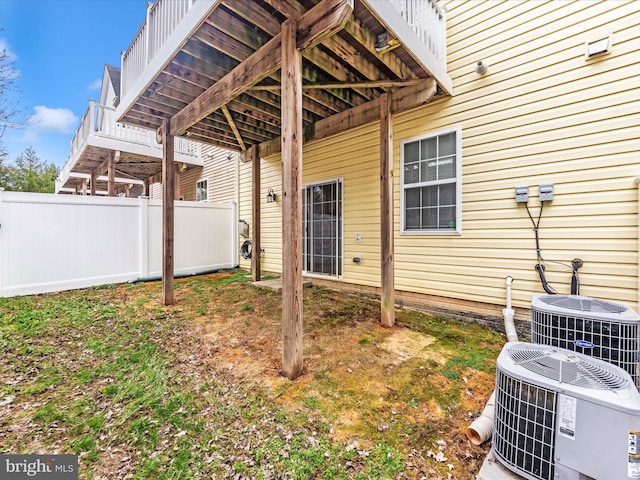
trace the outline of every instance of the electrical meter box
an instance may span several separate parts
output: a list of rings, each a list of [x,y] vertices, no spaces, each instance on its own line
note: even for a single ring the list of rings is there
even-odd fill
[[[527,203],[528,201],[529,191],[529,187],[528,186],[525,186],[521,187],[516,187],[515,190],[515,199],[517,203]]]

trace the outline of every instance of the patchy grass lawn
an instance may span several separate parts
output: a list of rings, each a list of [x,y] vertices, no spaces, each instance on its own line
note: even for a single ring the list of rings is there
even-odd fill
[[[81,479],[273,478],[380,479],[392,478],[474,479],[489,446],[473,447],[463,434],[471,419],[479,414],[494,385],[495,360],[504,341],[498,333],[476,326],[405,310],[397,311],[398,326],[390,329],[379,326],[379,303],[314,287],[305,290],[305,374],[293,382],[280,377],[281,349],[280,295],[253,287],[244,272],[233,271],[176,281],[176,306],[162,307],[160,283],[117,285],[63,293],[0,300],[0,453],[79,453]]]

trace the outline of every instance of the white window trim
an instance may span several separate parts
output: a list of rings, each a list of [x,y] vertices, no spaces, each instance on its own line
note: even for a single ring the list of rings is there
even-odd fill
[[[328,279],[338,281],[343,280],[344,275],[345,257],[344,226],[345,221],[344,212],[344,177],[341,176],[332,178],[303,183],[302,187],[304,189],[310,186],[335,182],[340,182],[342,187],[341,190],[340,202],[342,209],[342,219],[340,231],[341,247],[342,255],[340,261],[339,269],[342,273],[338,275],[332,275],[315,273],[304,270],[304,264],[303,267],[303,276],[309,278]]]
[[[209,200],[209,181],[208,177],[204,178],[200,178],[200,179],[196,181],[196,201],[201,202],[208,202]],[[206,188],[207,196],[205,200],[197,200],[198,184],[202,182],[206,182]]]
[[[460,236],[462,233],[462,197],[461,192],[462,188],[462,129],[460,125],[455,127],[429,133],[402,140],[400,144],[400,235],[413,236]],[[405,230],[405,196],[404,173],[404,144],[410,143],[428,138],[444,135],[453,132],[456,134],[456,223],[455,230],[442,230],[438,229],[422,230]]]

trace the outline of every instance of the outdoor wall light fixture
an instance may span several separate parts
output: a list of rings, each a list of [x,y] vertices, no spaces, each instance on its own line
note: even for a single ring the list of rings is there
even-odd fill
[[[387,31],[383,31],[383,32],[377,35],[376,40],[374,47],[377,53],[381,53],[386,52],[395,48],[400,45],[399,44],[398,40],[391,37]]]
[[[267,203],[273,203],[277,201],[277,195],[273,190],[272,188],[269,188],[268,191],[266,198],[267,198]]]

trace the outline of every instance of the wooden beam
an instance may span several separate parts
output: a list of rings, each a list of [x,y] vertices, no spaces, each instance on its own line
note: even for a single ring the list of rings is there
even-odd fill
[[[322,83],[306,84],[302,86],[303,90],[324,89],[342,89],[365,88],[394,88],[419,85],[424,83],[424,80],[416,80],[398,81],[384,80],[382,81],[350,82]],[[280,85],[270,85],[266,86],[253,86],[248,89],[253,90],[262,90],[279,92],[281,88]]]
[[[437,92],[437,84],[435,80],[431,78],[424,81],[422,84],[406,87],[393,92],[392,97],[391,112],[394,114],[406,111],[431,102],[434,98]]]
[[[171,123],[171,135],[181,135],[190,127],[205,117],[217,110],[256,83],[275,72],[280,67],[282,50],[282,33],[279,33],[227,74],[174,116]],[[330,36],[343,27],[346,20],[353,10],[352,0],[324,0],[304,14],[300,19],[293,46],[300,51],[310,48]]]
[[[379,97],[378,99],[339,113],[327,118],[318,121],[305,133],[305,140],[316,140],[328,137],[340,132],[375,121],[379,118]]]
[[[116,196],[115,181],[115,164],[120,158],[120,151],[116,150],[117,151],[113,151],[109,158],[109,161],[107,169],[108,175],[108,196]]]
[[[232,117],[230,112],[226,105],[223,105],[221,108],[223,113],[225,116],[229,125],[235,136],[242,151],[247,150],[240,133],[237,127],[235,122]]]
[[[291,380],[303,373],[303,307],[302,275],[302,55],[296,47],[296,21],[286,19],[282,28],[282,137],[282,177],[283,183],[282,232],[283,236],[282,299],[283,372]]]
[[[155,184],[153,183],[158,183],[162,182],[162,172],[160,172],[148,178],[149,184],[150,185]]]
[[[317,140],[328,137],[352,128],[379,120],[380,103],[380,97],[374,100],[337,114],[323,119],[317,122],[305,132],[304,142]],[[399,113],[429,103],[434,97],[437,91],[437,83],[432,79],[427,79],[420,84],[402,88],[391,94],[391,114]],[[275,139],[263,143],[259,145],[260,156],[264,158],[280,152],[281,147],[279,139]]]
[[[303,52],[320,43],[345,27],[346,22],[353,11],[353,0],[324,0],[300,17],[295,38],[298,51]]]
[[[253,147],[246,151],[246,157],[252,164],[252,229],[251,234],[252,248],[251,267],[252,281],[261,281],[261,265],[260,261],[261,241],[261,161],[256,147]]]
[[[169,134],[170,130],[170,125],[169,120],[164,120],[161,132],[162,136],[163,154],[162,174],[163,180],[163,197],[162,201],[163,219],[163,252],[162,285],[163,301],[164,305],[171,305],[175,303],[174,294],[174,200],[175,178],[174,151],[174,136]]]
[[[96,175],[96,170],[91,171],[90,186],[90,192],[91,196],[95,196],[97,188],[96,187],[97,179],[98,175]]]
[[[380,107],[380,217],[381,239],[381,323],[389,328],[395,324],[394,269],[394,229],[393,172],[393,120],[391,112],[391,96],[388,92],[381,96]]]
[[[180,165],[179,163],[174,163],[175,168],[173,169],[175,170],[174,181],[175,185],[174,186],[174,197],[173,195],[174,200],[180,200],[180,177],[179,173]]]
[[[171,125],[173,135],[181,135],[190,127],[239,95],[250,86],[276,71],[279,67],[281,56],[281,36],[279,35],[268,42],[234,69],[209,88],[193,101],[174,116]]]
[[[108,171],[108,166],[111,160],[112,154],[113,153],[109,153],[107,156],[94,171],[96,177],[100,177]]]

